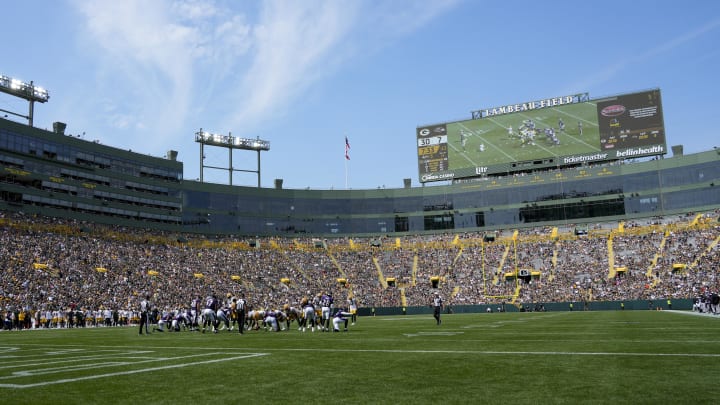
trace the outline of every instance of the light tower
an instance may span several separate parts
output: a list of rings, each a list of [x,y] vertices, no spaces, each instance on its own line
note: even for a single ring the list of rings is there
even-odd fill
[[[229,185],[232,185],[233,171],[257,173],[258,185],[259,189],[261,186],[261,178],[260,151],[269,151],[271,142],[259,139],[259,137],[255,139],[235,137],[230,134],[228,135],[214,134],[201,129],[195,135],[195,141],[200,144],[200,182],[204,181],[204,169],[207,168],[223,170],[227,170],[229,175]],[[257,170],[252,170],[234,169],[232,159],[232,153],[234,149],[257,151]],[[204,145],[222,147],[228,149],[228,167],[223,167],[209,166],[204,164]]]
[[[41,87],[35,86],[32,81],[28,83],[2,75],[0,75],[0,91],[26,100],[29,102],[29,110],[28,115],[24,115],[14,112],[2,109],[0,111],[13,115],[27,119],[29,126],[33,126],[34,103],[39,102],[44,103],[48,101],[49,97],[48,91]]]

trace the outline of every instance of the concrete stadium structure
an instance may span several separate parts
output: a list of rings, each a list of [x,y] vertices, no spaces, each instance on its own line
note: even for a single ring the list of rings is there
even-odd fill
[[[0,209],[181,233],[212,235],[277,236],[364,236],[451,233],[543,226],[582,226],[589,223],[626,220],[716,209],[720,206],[720,149],[643,161],[625,161],[498,177],[489,177],[445,185],[391,189],[345,190],[305,190],[233,186],[192,181],[183,178],[183,165],[172,152],[164,159],[66,135],[60,122],[52,132],[0,118]]]

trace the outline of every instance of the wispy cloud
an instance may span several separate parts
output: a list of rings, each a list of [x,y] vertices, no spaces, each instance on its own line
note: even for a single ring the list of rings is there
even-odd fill
[[[285,106],[290,100],[294,100],[306,89],[333,68],[342,43],[356,23],[354,2],[312,1],[294,2],[289,8],[287,2],[277,1],[265,2],[253,32],[253,58],[247,72],[238,79],[237,88],[231,89],[238,99],[233,104],[239,107],[225,125],[235,128],[255,125],[277,112],[278,107]]]
[[[106,123],[125,130],[144,128],[152,131],[159,144],[168,144],[167,137],[188,133],[188,122],[197,122],[197,116],[219,111],[221,115],[212,129],[220,132],[253,130],[299,99],[308,88],[330,74],[364,48],[372,50],[379,42],[386,43],[414,31],[455,4],[454,0],[431,2],[382,2],[318,0],[296,1],[269,0],[249,6],[231,2],[154,0],[94,1],[76,0],[74,4],[84,20],[82,33],[99,68],[97,80],[103,85],[116,87],[121,94],[116,97],[103,99]],[[238,7],[256,7],[249,11]],[[377,43],[367,43],[368,36]]]
[[[308,1],[298,2],[273,1],[265,2],[257,26],[253,29],[254,57],[246,75],[242,77],[237,90],[239,103],[234,103],[240,107],[225,126],[231,127],[254,126],[276,115],[278,110],[297,100],[302,92],[322,78],[332,74],[341,66],[360,54],[370,52],[417,29],[457,4],[456,0],[439,1],[369,2]]]
[[[454,8],[462,1],[458,0],[437,0],[431,1],[416,0],[412,1],[393,2],[380,1],[367,8],[364,13],[365,25],[380,35],[393,39],[412,33],[422,28],[437,17]]]
[[[127,0],[122,2],[100,1],[78,1],[74,3],[84,19],[84,32],[93,48],[88,51],[96,54],[94,58],[99,68],[97,80],[100,86],[107,86],[111,83],[119,97],[103,102],[107,123],[121,129],[131,126],[152,128],[158,135],[177,133],[184,130],[184,123],[193,103],[197,69],[205,62],[219,66],[225,66],[229,60],[249,50],[249,45],[243,42],[249,30],[242,16],[226,15],[209,2],[186,1],[182,2]]]
[[[684,33],[642,53],[638,56],[636,61],[640,61],[648,59],[659,54],[666,53],[679,47],[720,27],[720,19],[714,19],[694,30]]]
[[[655,46],[633,56],[607,66],[603,69],[589,76],[581,83],[576,84],[568,91],[574,91],[578,89],[586,89],[608,81],[614,78],[622,71],[630,66],[635,66],[646,62],[655,57],[671,52],[692,41],[720,27],[720,19],[714,19],[696,29],[681,34],[669,40],[664,41]]]

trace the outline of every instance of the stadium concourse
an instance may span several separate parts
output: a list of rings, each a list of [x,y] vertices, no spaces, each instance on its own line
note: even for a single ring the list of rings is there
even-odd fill
[[[693,214],[629,223],[604,223],[590,227],[586,235],[577,235],[572,225],[562,229],[544,228],[496,231],[491,239],[487,233],[421,235],[359,240],[343,238],[323,240],[311,239],[252,238],[256,246],[243,239],[155,233],[0,211],[0,264],[0,302],[7,317],[23,313],[27,325],[39,324],[40,314],[80,309],[98,317],[105,310],[120,312],[132,322],[142,296],[148,293],[158,310],[188,308],[192,299],[214,293],[219,296],[243,294],[254,308],[282,309],[287,304],[297,306],[304,296],[330,292],[339,308],[352,296],[364,308],[428,306],[435,292],[440,292],[448,306],[477,304],[579,302],[669,299],[692,299],[706,293],[720,291],[720,225],[717,211],[697,215]]]

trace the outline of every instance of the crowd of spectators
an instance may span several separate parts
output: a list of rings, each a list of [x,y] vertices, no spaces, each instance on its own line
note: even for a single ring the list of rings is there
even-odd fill
[[[698,220],[693,214],[643,223],[598,224],[585,235],[576,235],[570,226],[555,232],[550,228],[535,228],[518,231],[496,231],[489,240],[486,233],[419,235],[362,240],[338,239],[213,238],[110,227],[59,219],[0,212],[0,305],[15,324],[20,316],[38,322],[42,313],[80,311],[88,319],[104,318],[107,313],[122,313],[124,318],[132,318],[142,296],[150,295],[157,308],[184,308],[195,298],[215,294],[243,294],[253,307],[278,309],[287,303],[295,305],[305,296],[329,292],[341,307],[352,295],[362,307],[427,306],[435,292],[440,292],[447,305],[493,304],[502,302],[537,303],[576,301],[600,301],[693,298],[708,290],[719,291],[720,254],[718,212],[706,214]]]

